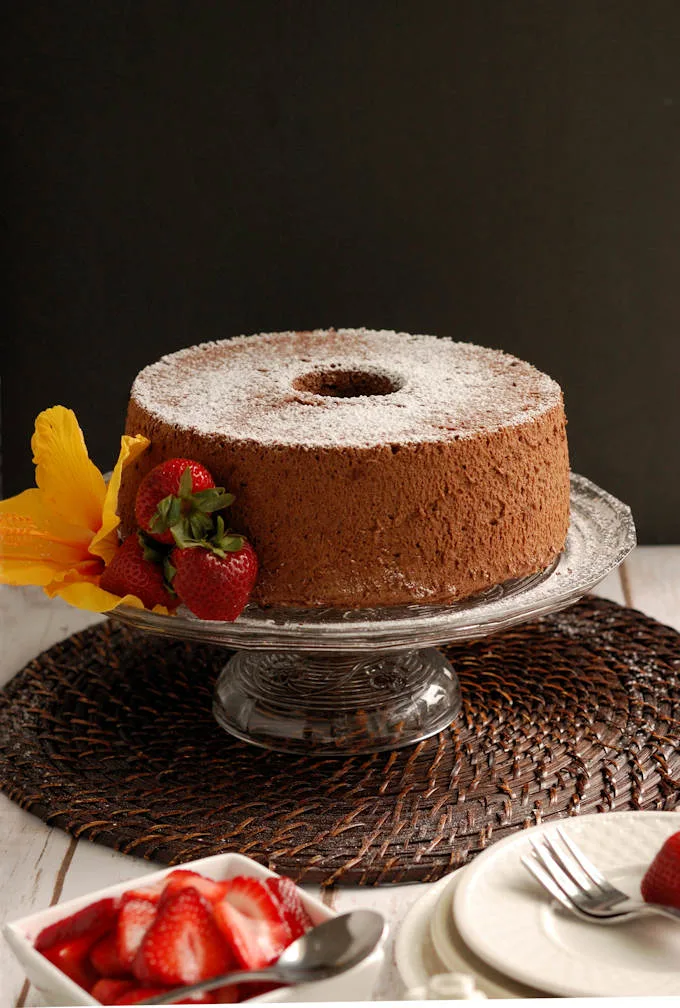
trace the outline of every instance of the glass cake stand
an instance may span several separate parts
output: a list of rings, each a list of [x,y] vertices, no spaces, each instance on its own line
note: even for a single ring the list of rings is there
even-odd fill
[[[630,508],[580,475],[571,475],[571,524],[563,553],[549,568],[529,577],[510,581],[456,604],[444,606],[412,605],[351,611],[270,609],[249,605],[234,623],[200,620],[181,608],[174,617],[121,606],[110,615],[133,627],[161,635],[221,645],[235,650],[216,682],[213,709],[217,721],[232,735],[261,747],[296,753],[366,754],[411,745],[450,726],[461,708],[460,688],[455,670],[435,645],[479,638],[565,607],[578,600],[620,564],[636,544],[635,529]]]

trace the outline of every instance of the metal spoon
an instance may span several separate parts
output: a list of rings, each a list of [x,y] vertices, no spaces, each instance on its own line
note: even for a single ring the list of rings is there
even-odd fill
[[[275,964],[261,970],[232,972],[140,1001],[141,1005],[158,1005],[175,1003],[183,998],[232,983],[268,981],[291,985],[331,978],[357,965],[371,954],[386,931],[383,915],[371,910],[356,910],[331,919],[313,928],[285,949]]]

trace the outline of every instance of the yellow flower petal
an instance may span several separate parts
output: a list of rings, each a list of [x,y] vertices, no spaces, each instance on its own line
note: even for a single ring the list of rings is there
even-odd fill
[[[88,548],[89,532],[72,525],[50,511],[40,490],[34,489],[0,502],[0,582],[12,584],[44,584],[55,579],[60,571],[66,572],[89,558]]]
[[[149,440],[142,436],[123,436],[118,460],[107,489],[103,476],[89,458],[82,432],[72,411],[56,406],[38,415],[32,442],[38,487],[0,502],[0,583],[41,585],[49,597],[59,596],[72,605],[94,612],[107,612],[122,604],[144,609],[140,599],[132,595],[121,597],[100,588],[99,581],[105,563],[112,559],[118,547],[116,531],[119,521],[116,510],[123,468],[148,448]],[[168,614],[166,607],[155,606],[153,612]]]
[[[69,603],[79,608],[97,612],[107,612],[124,602],[136,608],[143,608],[141,601],[134,596],[128,595],[122,598],[100,588],[95,579],[91,581],[84,580],[64,582],[56,582],[45,587],[45,591],[50,597],[59,596]]]
[[[34,488],[25,491],[13,497],[0,501],[0,545],[2,541],[2,527],[22,522],[33,525],[43,533],[55,540],[66,542],[83,547],[86,551],[91,537],[88,530],[72,523],[55,512],[41,490]]]
[[[35,430],[31,443],[36,467],[36,483],[45,496],[46,501],[52,509],[70,523],[88,529],[94,534],[99,530],[106,491],[104,479],[99,471],[89,458],[82,431],[73,412],[60,405],[41,412],[36,419]]]
[[[118,540],[116,530],[120,522],[117,512],[118,497],[123,469],[145,451],[150,444],[149,440],[142,435],[130,436],[124,434],[121,438],[121,447],[119,456],[107,487],[101,518],[101,527],[90,543],[89,548],[90,552],[103,558],[106,563],[110,562],[118,547]]]
[[[11,585],[31,585],[44,586],[54,582],[62,569],[59,565],[48,561],[28,561],[24,559],[15,559],[3,557],[0,561],[0,583]]]
[[[100,588],[94,581],[80,581],[69,583],[56,583],[45,587],[45,592],[51,597],[58,595],[70,604],[79,608],[101,613],[109,611],[122,604],[142,609],[144,608],[142,603],[136,596],[128,595],[120,597]],[[168,614],[168,610],[161,606],[155,606],[153,612]]]
[[[101,571],[101,562],[99,558],[93,558],[69,567],[48,558],[35,560],[23,557],[4,556],[0,560],[0,583],[15,585],[24,585],[51,586],[65,581],[82,579],[98,581]]]

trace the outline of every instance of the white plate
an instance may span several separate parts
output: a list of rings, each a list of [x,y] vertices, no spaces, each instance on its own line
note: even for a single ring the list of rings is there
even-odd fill
[[[490,998],[532,998],[543,997],[542,993],[533,988],[522,985],[499,973],[472,952],[465,944],[456,925],[453,913],[453,899],[465,872],[461,869],[449,876],[448,883],[439,897],[430,918],[429,926],[431,942],[438,957],[449,971],[471,973],[476,979],[476,986]]]
[[[467,946],[493,968],[523,984],[568,997],[680,995],[680,925],[660,917],[649,917],[614,926],[584,923],[555,906],[521,864],[520,857],[529,850],[529,839],[555,829],[554,822],[515,834],[491,847],[467,867],[453,899],[456,925]],[[612,882],[632,896],[639,896],[639,883],[649,863],[667,837],[680,829],[680,812],[620,812],[569,818],[559,823]]]
[[[452,935],[451,943],[438,933],[435,945],[433,922],[441,913],[439,906],[444,905],[450,915],[452,894],[466,869],[461,869],[432,886],[411,908],[402,922],[395,939],[394,958],[399,975],[406,989],[426,987],[429,979],[435,975],[448,972],[460,972],[472,975],[478,988],[491,998],[536,997],[535,992],[497,974],[485,963],[467,949],[455,930],[455,925],[446,928],[446,933]],[[442,949],[443,955],[438,954],[438,948]]]
[[[430,978],[439,973],[446,972],[446,967],[438,957],[430,938],[429,923],[438,900],[449,881],[448,876],[433,885],[412,905],[399,926],[394,943],[394,959],[401,981],[407,989],[425,986]]]

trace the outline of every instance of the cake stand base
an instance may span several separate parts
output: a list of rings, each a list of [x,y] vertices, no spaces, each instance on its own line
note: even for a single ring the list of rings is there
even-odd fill
[[[430,737],[451,724],[461,709],[459,681],[449,661],[435,648],[385,654],[349,655],[238,651],[222,670],[215,688],[213,711],[219,724],[239,739],[269,749],[294,753],[364,754],[404,747]]]

